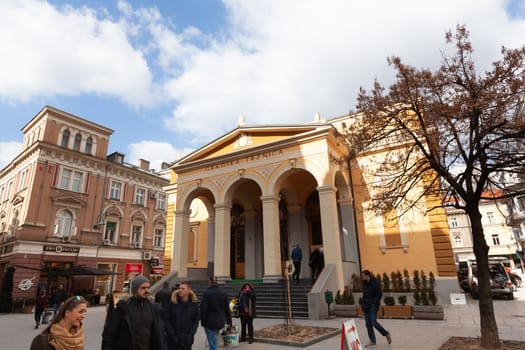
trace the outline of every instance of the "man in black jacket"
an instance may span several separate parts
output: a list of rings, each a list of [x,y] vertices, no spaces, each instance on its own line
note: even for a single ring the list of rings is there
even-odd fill
[[[218,287],[217,277],[210,277],[208,281],[208,289],[204,292],[200,307],[201,324],[204,328],[210,346],[210,350],[217,350],[217,336],[220,330],[224,327],[225,323],[231,326],[232,322],[229,306],[228,298],[225,292]]]
[[[172,293],[169,301],[163,306],[165,313],[165,322],[167,337],[168,349],[186,350],[190,350],[194,341],[194,336],[197,330],[200,316],[199,313],[198,300],[196,295],[191,289],[191,281],[185,281],[180,284],[179,289]]]
[[[153,303],[149,300],[149,295],[150,281],[145,277],[140,275],[135,278],[131,284],[131,291],[133,295],[128,299],[120,301],[111,314],[102,334],[102,350],[167,350],[165,334],[160,305]]]
[[[363,288],[363,294],[360,302],[364,314],[365,322],[370,343],[366,344],[365,347],[376,347],[376,339],[374,329],[375,327],[380,333],[380,334],[386,337],[388,344],[391,344],[391,337],[389,332],[383,328],[381,324],[378,323],[377,318],[377,311],[382,297],[381,286],[379,282],[368,270],[361,271],[361,277]]]

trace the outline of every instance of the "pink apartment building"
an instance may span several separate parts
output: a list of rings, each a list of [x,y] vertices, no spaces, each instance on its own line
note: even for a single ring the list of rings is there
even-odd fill
[[[123,154],[117,152],[107,155],[112,130],[106,127],[52,107],[46,106],[22,128],[23,144],[21,151],[0,173],[0,309],[6,310],[9,300],[34,298],[42,287],[50,291],[61,282],[69,293],[95,295],[96,302],[112,291],[124,289],[127,281],[139,273],[156,280],[162,276],[166,221],[167,196],[163,189],[170,181],[149,168],[149,161],[140,160],[138,166],[125,163]]]

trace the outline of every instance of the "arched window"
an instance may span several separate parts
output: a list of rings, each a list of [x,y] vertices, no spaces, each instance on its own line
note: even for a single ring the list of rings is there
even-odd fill
[[[86,139],[85,149],[85,153],[87,154],[91,154],[92,151],[93,139],[91,136]]]
[[[63,238],[64,237],[69,237],[71,236],[71,232],[73,215],[69,211],[65,210],[63,211],[62,211],[57,215],[55,229],[55,236]]]
[[[80,133],[77,133],[75,136],[73,150],[78,151],[80,151],[80,147],[81,141],[82,138]]]
[[[456,247],[462,247],[463,245],[462,237],[460,236],[455,236],[454,240],[455,242]]]
[[[70,131],[67,129],[63,131],[61,145],[62,147],[66,147],[67,148],[69,143]]]

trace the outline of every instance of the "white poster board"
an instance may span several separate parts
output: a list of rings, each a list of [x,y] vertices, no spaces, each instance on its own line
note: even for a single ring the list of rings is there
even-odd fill
[[[358,335],[357,328],[353,319],[344,322],[342,326],[341,350],[363,350],[362,344],[360,340]]]

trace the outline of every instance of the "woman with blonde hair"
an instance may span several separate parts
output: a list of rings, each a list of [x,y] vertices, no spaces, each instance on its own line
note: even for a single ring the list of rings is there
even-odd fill
[[[31,345],[30,350],[84,350],[84,330],[82,322],[85,317],[88,302],[81,296],[74,296],[67,299],[60,308],[56,316],[45,330],[34,338]]]

